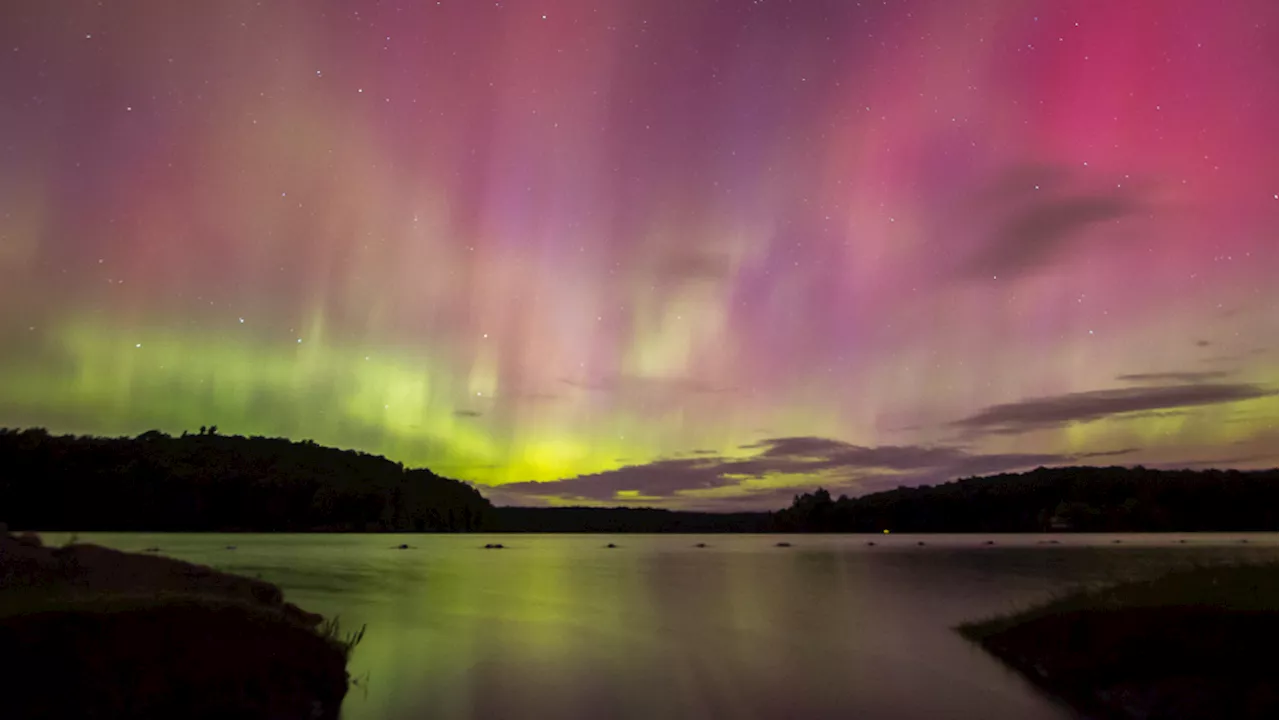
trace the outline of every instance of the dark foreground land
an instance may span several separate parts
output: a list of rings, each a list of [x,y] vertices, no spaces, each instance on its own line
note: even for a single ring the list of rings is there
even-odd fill
[[[1048,691],[1092,718],[1175,720],[1277,717],[1277,564],[1205,567],[1175,572],[1158,578],[1076,592],[1025,612],[961,626],[959,631]]]
[[[0,657],[5,658],[5,671],[0,674],[0,718],[155,718],[336,719],[348,687],[347,658],[358,637],[338,639],[335,625],[283,601],[281,590],[274,585],[159,556],[130,554],[88,544],[47,549],[32,535],[17,537],[0,530]]]

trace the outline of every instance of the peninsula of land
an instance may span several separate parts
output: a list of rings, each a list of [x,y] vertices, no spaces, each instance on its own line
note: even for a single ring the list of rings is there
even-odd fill
[[[4,716],[32,720],[79,717],[107,719],[214,718],[336,720],[348,688],[347,659],[360,634],[341,637],[336,624],[284,601],[282,590],[275,585],[156,555],[126,553],[86,543],[47,548],[35,534],[14,536],[0,525],[0,655],[8,659],[0,679],[0,704]]]
[[[1027,677],[1030,681],[1080,710],[1086,717],[1172,720],[1269,719],[1277,717],[1277,659],[1272,639],[1277,635],[1277,564],[1201,567],[1110,586],[1080,590],[1026,611],[961,626],[960,632]]]

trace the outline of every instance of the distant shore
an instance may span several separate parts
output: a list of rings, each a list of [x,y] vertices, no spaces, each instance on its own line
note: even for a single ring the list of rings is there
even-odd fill
[[[372,455],[279,438],[221,435],[213,427],[175,437],[156,431],[120,438],[56,435],[39,428],[16,430],[0,428],[0,509],[9,525],[35,531],[179,532],[778,533],[882,533],[1181,532],[1247,532],[1280,530],[1280,473],[1275,470],[1168,470],[1134,467],[1041,467],[1026,472],[957,479],[936,485],[906,486],[850,497],[819,489],[794,495],[790,505],[770,511],[710,512],[651,507],[605,506],[621,500],[617,491],[578,499],[590,506],[495,506],[476,486]],[[683,499],[678,488],[656,500],[667,506]],[[556,498],[558,482],[545,482],[547,503]]]
[[[1211,566],[1177,571],[1155,578],[1078,591],[1025,611],[959,626],[958,631],[1027,677],[1032,682],[1090,717],[1189,720],[1277,718],[1277,669],[1274,639],[1277,635],[1277,564]]]
[[[29,718],[244,718],[252,720],[287,717],[336,720],[349,684],[345,665],[359,634],[342,639],[335,624],[284,601],[282,591],[275,585],[156,555],[126,553],[86,543],[48,548],[33,534],[14,536],[0,527],[0,654],[12,661],[0,677],[0,703],[6,716]]]

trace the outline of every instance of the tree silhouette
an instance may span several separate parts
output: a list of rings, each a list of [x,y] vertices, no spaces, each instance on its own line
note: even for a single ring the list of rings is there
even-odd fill
[[[206,435],[175,438],[153,430],[134,438],[53,437],[41,429],[18,431],[0,429],[0,511],[11,526],[46,530],[305,531],[459,531],[483,529],[491,504],[469,485],[422,470],[407,470],[383,457],[272,438],[215,435],[211,427]]]
[[[1026,473],[967,478],[932,487],[906,487],[851,499],[843,497],[833,503],[825,489],[797,496],[790,507],[774,515],[777,530],[807,532],[878,532],[884,529],[911,532],[1035,532],[1049,530],[1094,531],[1236,531],[1277,529],[1277,503],[1280,493],[1276,470],[1250,471],[1224,470],[1152,470],[1140,467],[1066,467],[1042,468]]]
[[[132,438],[52,436],[42,428],[0,431],[0,512],[11,527],[49,530],[183,531],[433,531],[626,532],[951,532],[1036,532],[1055,529],[1086,531],[1233,531],[1277,529],[1278,471],[1190,470],[1167,471],[1116,467],[1039,468],[1027,473],[963,479],[935,486],[907,487],[858,497],[833,499],[825,488],[795,496],[790,507],[774,513],[697,513],[645,508],[494,508],[473,486],[371,455],[278,438],[220,436],[214,426],[178,439],[153,430]]]

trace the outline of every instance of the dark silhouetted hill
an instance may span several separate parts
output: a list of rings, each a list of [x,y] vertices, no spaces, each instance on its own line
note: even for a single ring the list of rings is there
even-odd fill
[[[857,497],[833,499],[825,489],[796,496],[791,506],[777,512],[703,513],[646,508],[494,507],[474,487],[421,469],[409,469],[379,456],[275,438],[227,436],[202,428],[200,434],[173,437],[154,431],[132,438],[53,436],[42,429],[0,431],[0,518],[21,529],[93,531],[425,531],[698,533],[735,532],[1021,532],[1064,531],[1158,532],[1167,531],[1276,531],[1279,488],[1276,470],[1157,470],[1116,467],[1041,468],[1026,473],[967,478],[936,486],[907,487]]]
[[[278,438],[227,436],[210,433],[173,437],[152,430],[135,438],[53,436],[42,429],[0,431],[0,518],[14,527],[44,530],[113,531],[462,531],[483,529],[492,505],[471,486],[421,469],[409,469],[379,456],[324,447],[310,441],[296,442]]]
[[[1140,467],[1081,467],[1041,468],[1025,473],[966,478],[936,486],[907,487],[858,497],[833,499],[825,489],[796,496],[790,507],[774,514],[775,528],[784,532],[878,532],[887,529],[897,532],[1028,532],[1057,531],[1134,532],[1201,531],[1277,531],[1277,503],[1280,493],[1276,469],[1255,471],[1219,470],[1153,470]]]

